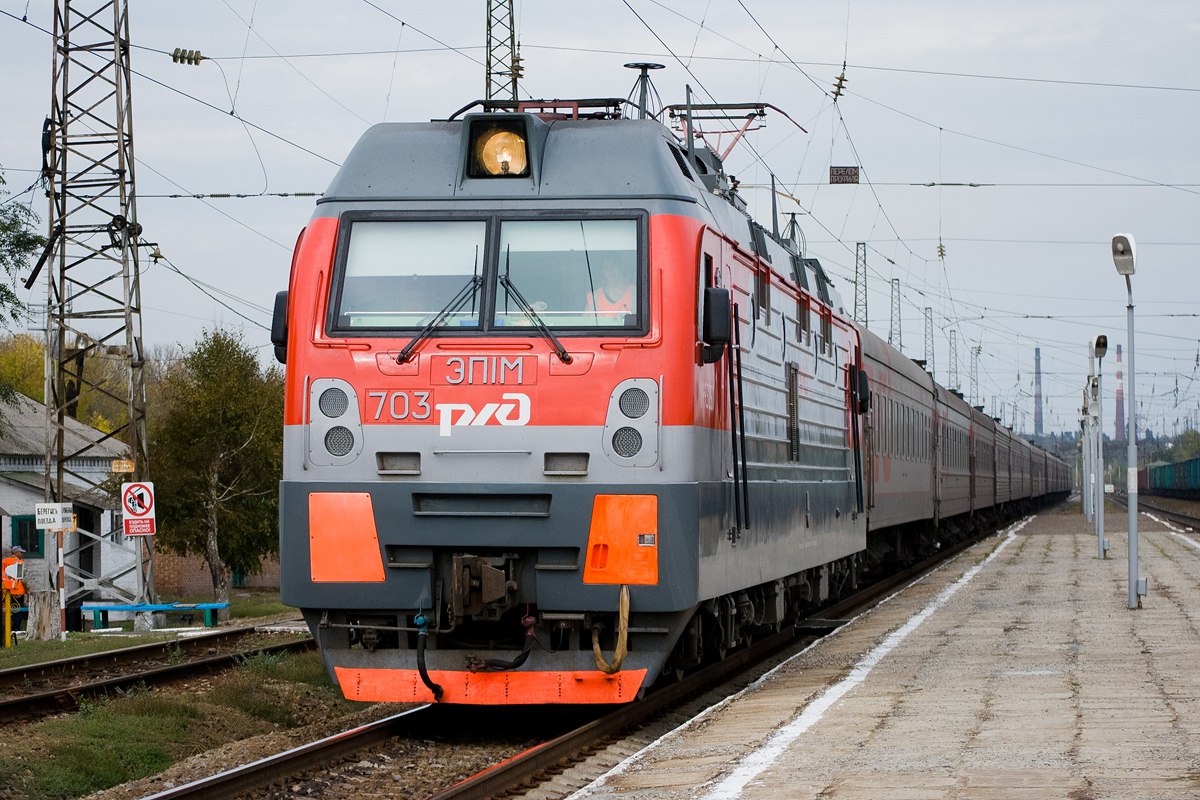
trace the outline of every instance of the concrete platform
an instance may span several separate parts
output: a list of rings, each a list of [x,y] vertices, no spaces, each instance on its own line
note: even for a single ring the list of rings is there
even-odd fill
[[[796,657],[742,693],[649,745],[572,798],[837,798],[841,800],[1031,799],[1200,798],[1200,539],[1142,514],[1139,521],[1141,572],[1151,586],[1140,610],[1128,610],[1125,515],[1115,508],[1106,513],[1109,559],[1097,560],[1095,535],[1075,504],[1074,510],[1045,513],[982,543]]]

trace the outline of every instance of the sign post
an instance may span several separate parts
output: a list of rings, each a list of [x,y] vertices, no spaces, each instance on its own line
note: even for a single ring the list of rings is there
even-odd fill
[[[43,503],[35,505],[35,523],[37,528],[52,531],[56,536],[59,604],[60,608],[60,640],[65,641],[67,637],[67,620],[65,564],[63,535],[65,531],[74,529],[75,524],[72,503]]]
[[[156,521],[153,482],[135,482],[133,483],[122,483],[121,496],[124,533],[127,536],[147,536],[156,534]]]
[[[124,534],[128,537],[140,537],[137,547],[140,560],[146,537],[156,534],[156,515],[153,483],[147,481],[123,483],[121,489],[121,505]],[[138,602],[145,602],[147,598],[147,590],[141,569],[138,569]],[[150,615],[145,613],[145,630],[153,629]],[[139,621],[144,618],[140,613],[135,623],[135,629],[141,630]]]

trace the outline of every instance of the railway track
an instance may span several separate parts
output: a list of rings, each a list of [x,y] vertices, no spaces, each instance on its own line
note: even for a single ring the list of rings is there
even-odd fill
[[[769,668],[771,659],[782,659],[837,628],[881,598],[991,534],[948,547],[934,557],[910,567],[751,646],[730,654],[727,658],[650,693],[646,697],[547,738],[509,758],[432,795],[431,800],[471,800],[501,796],[538,783],[622,737],[719,688],[721,697],[743,686]],[[334,763],[383,746],[393,738],[438,736],[437,731],[446,730],[446,719],[467,719],[466,725],[478,727],[479,708],[423,706],[313,742],[255,762],[152,795],[147,800],[213,800],[244,795],[272,796],[265,787],[286,780],[290,785],[300,773],[330,769]],[[547,712],[546,721],[562,715],[561,706]],[[449,730],[463,730],[463,723],[451,724]]]
[[[239,659],[255,653],[301,652],[316,647],[310,636],[278,643],[277,636],[260,633],[253,627],[227,629],[193,638],[149,644],[0,670],[0,720],[11,722],[28,719],[48,713],[76,710],[83,699],[138,685],[153,685],[194,675],[219,671],[227,668]]]
[[[1139,510],[1152,512],[1170,521],[1194,530],[1200,530],[1200,517],[1189,515],[1174,509],[1167,508],[1149,501],[1143,500],[1139,495],[1138,504]],[[1113,495],[1113,501],[1127,508],[1127,496],[1123,495]]]

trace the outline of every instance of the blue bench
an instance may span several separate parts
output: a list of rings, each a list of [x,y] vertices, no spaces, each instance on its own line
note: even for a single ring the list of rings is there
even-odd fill
[[[106,604],[86,603],[81,606],[82,611],[92,611],[94,628],[107,627],[107,616],[109,611],[136,612],[164,612],[187,613],[197,611],[204,611],[205,627],[214,627],[216,623],[217,612],[228,607],[229,603],[215,603],[211,603],[119,604]]]

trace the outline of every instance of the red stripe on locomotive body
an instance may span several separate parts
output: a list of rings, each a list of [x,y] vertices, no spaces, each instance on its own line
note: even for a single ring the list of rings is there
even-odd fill
[[[544,340],[528,333],[519,337],[434,337],[422,343],[412,361],[399,366],[395,360],[408,337],[335,337],[326,332],[329,280],[338,233],[337,219],[314,218],[300,244],[291,295],[296,312],[291,329],[285,425],[305,425],[305,380],[334,376],[350,381],[358,393],[364,425],[439,425],[438,415],[397,412],[421,402],[432,408],[441,403],[462,404],[478,411],[494,404],[487,425],[500,425],[502,419],[528,411],[528,426],[603,425],[611,388],[627,378],[648,377],[660,380],[662,391],[662,425],[686,426],[695,423],[696,390],[716,392],[719,375],[696,362],[696,271],[696,247],[701,221],[677,215],[654,215],[649,220],[650,324],[648,335],[635,338],[576,336],[561,339],[573,361],[564,365]],[[727,427],[727,418],[714,414],[707,420],[712,427]],[[430,393],[419,398],[410,393],[417,390]]]

